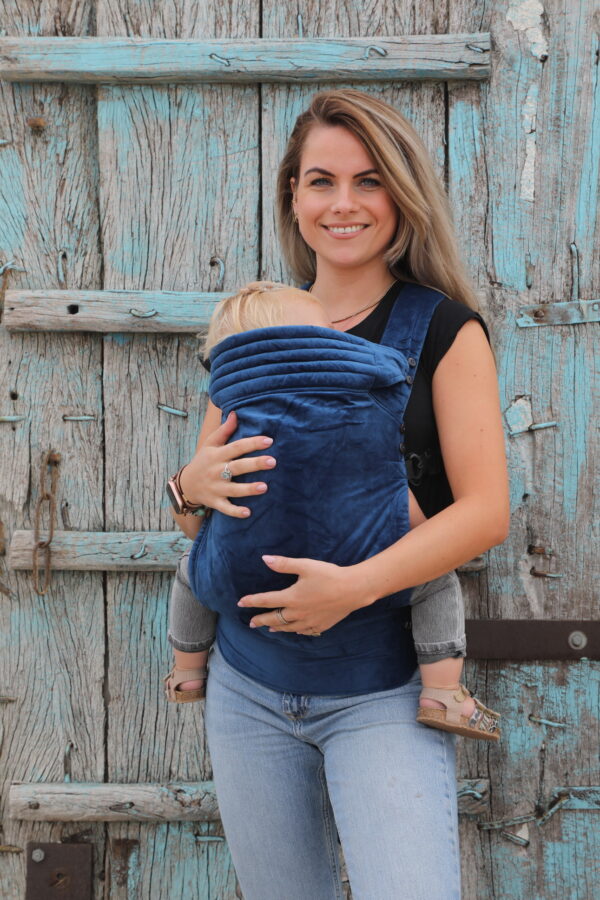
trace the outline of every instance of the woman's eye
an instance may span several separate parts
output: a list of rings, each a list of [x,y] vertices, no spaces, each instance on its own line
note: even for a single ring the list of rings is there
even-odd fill
[[[380,186],[381,183],[376,179],[374,178],[367,177],[363,178],[361,183],[371,187],[375,186],[376,187]]]
[[[322,176],[317,178],[316,178],[311,181],[311,185],[316,185],[325,183],[329,185],[330,181],[327,177]]]

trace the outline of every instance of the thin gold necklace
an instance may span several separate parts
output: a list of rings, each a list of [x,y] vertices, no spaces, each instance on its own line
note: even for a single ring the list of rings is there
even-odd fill
[[[331,324],[337,324],[345,321],[353,317],[358,315],[363,312],[377,306],[386,295],[392,286],[394,282],[387,286],[384,292],[377,300],[370,304],[363,307],[357,311],[345,317],[335,320],[331,320]],[[312,293],[313,284],[307,292]]]

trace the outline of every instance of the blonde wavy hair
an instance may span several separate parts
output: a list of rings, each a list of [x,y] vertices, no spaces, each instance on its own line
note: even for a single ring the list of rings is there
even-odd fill
[[[293,217],[291,178],[298,184],[302,150],[308,134],[314,126],[343,126],[359,139],[372,158],[383,182],[398,210],[398,227],[391,244],[384,256],[391,273],[398,278],[432,287],[477,311],[477,299],[459,256],[451,212],[445,190],[435,172],[426,147],[412,125],[392,106],[370,94],[352,89],[323,91],[314,96],[309,107],[297,118],[278,171],[276,204],[280,240],[285,259],[298,282],[314,281],[316,274],[316,255],[304,240]]]
[[[206,336],[203,341],[202,354],[204,359],[207,359],[212,348],[226,337],[252,329],[285,324],[285,310],[283,297],[277,296],[278,291],[290,291],[290,286],[279,282],[257,281],[248,284],[237,293],[220,301],[212,315]],[[203,334],[198,338],[203,339]]]

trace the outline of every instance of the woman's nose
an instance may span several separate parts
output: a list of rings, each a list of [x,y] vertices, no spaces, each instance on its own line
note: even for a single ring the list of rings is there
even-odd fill
[[[332,212],[343,213],[356,210],[358,207],[357,199],[353,191],[351,186],[342,186],[340,185],[336,191],[335,195],[332,199],[331,208]]]

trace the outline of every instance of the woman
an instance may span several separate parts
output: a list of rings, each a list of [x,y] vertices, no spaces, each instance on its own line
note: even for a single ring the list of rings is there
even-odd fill
[[[414,464],[412,488],[429,519],[388,548],[355,565],[345,567],[309,559],[264,557],[272,571],[298,576],[285,590],[242,597],[239,605],[267,610],[252,617],[251,627],[267,626],[272,632],[321,633],[381,598],[437,577],[504,540],[508,525],[508,494],[495,366],[482,321],[472,310],[475,300],[458,261],[446,200],[423,145],[408,122],[386,103],[359,91],[340,90],[318,94],[296,123],[278,174],[278,210],[282,247],[293,272],[320,298],[331,321],[339,328],[377,342],[389,334],[389,322],[406,322],[423,333],[411,397],[406,411],[402,449]],[[290,693],[253,678],[251,630],[242,654],[220,643],[212,655],[206,710],[207,732],[223,823],[245,900],[331,900],[343,897],[338,867],[336,833],[341,841],[355,900],[403,897],[407,900],[460,897],[453,737],[413,722],[420,687],[413,660],[406,658],[391,689],[387,672],[380,673],[385,689],[372,689],[377,680],[376,646],[367,663],[369,691]],[[248,482],[248,474],[275,467],[275,458],[265,454],[272,441],[268,435],[232,440],[237,424],[234,413],[221,425],[221,410],[209,405],[194,457],[179,475],[184,498],[236,517],[251,514],[239,499],[265,493],[264,481]],[[426,321],[417,320],[408,298],[418,295],[417,285],[436,289],[440,294]],[[182,516],[176,520],[191,538],[200,525]],[[342,647],[332,666],[342,672],[347,661]],[[246,483],[225,480],[227,473],[246,476]]]

